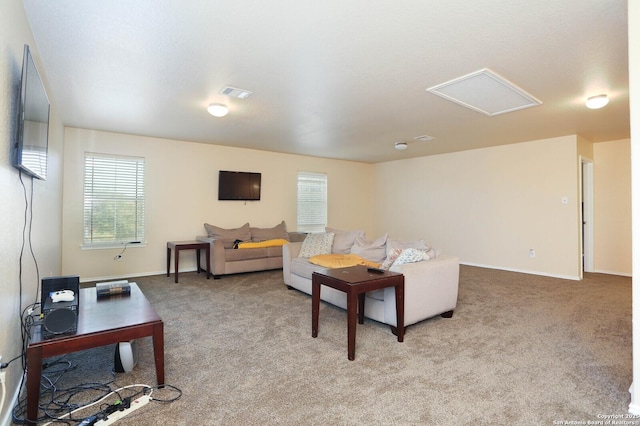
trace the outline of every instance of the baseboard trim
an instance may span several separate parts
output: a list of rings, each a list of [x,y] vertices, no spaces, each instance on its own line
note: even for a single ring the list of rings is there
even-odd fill
[[[7,398],[5,398],[5,407],[1,408],[5,410],[4,416],[0,420],[0,425],[9,425],[13,424],[13,418],[12,416],[13,410],[17,403],[20,395],[20,388],[23,382],[22,378],[17,382],[16,389],[15,388],[12,394],[13,395],[9,403]]]
[[[521,273],[532,275],[542,276],[563,279],[578,281],[581,280],[579,276],[569,276],[565,275],[544,273],[539,271],[524,270],[512,268],[498,267],[499,266],[481,264],[468,262],[460,262],[460,264],[470,266],[499,270]]]
[[[103,276],[97,277],[81,278],[79,282],[94,282],[107,281],[127,279],[131,279],[133,274],[128,274],[126,275]],[[162,271],[150,272],[143,273],[139,272],[141,273],[136,272],[133,276],[134,277],[150,276],[166,274],[166,270]],[[180,270],[180,273],[189,272],[195,272],[196,270],[195,268],[191,270]],[[173,272],[170,273],[173,275]]]
[[[632,277],[632,274],[630,273],[626,273],[613,271],[601,270],[594,270],[594,273],[598,273],[612,275],[628,277]]]

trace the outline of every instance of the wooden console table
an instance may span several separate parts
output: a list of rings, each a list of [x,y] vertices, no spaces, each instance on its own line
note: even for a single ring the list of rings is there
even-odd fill
[[[27,365],[27,410],[26,423],[34,426],[37,422],[42,366],[43,358],[65,354],[101,346],[152,336],[157,381],[158,385],[165,385],[164,356],[164,334],[163,322],[139,288],[136,283],[131,283],[131,295],[117,295],[98,299],[95,287],[80,289],[77,330],[76,334],[44,339],[41,332],[42,325],[37,325],[32,328],[32,335],[26,351]]]

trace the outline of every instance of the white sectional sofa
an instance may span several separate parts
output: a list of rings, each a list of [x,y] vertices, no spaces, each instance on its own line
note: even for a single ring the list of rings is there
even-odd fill
[[[407,326],[437,315],[450,318],[457,305],[459,274],[459,261],[457,257],[441,254],[431,251],[433,258],[428,260],[391,266],[388,270],[404,274],[405,280],[405,315],[404,322]],[[296,242],[283,245],[283,273],[284,283],[289,287],[311,295],[312,287],[312,273],[326,271],[328,268],[310,263],[308,258],[299,256],[303,242]],[[395,331],[396,323],[395,294],[394,287],[372,292],[366,294],[364,315],[368,318],[387,324]],[[321,291],[321,299],[346,310],[346,296],[343,292],[324,286]],[[342,246],[341,253],[346,251]]]

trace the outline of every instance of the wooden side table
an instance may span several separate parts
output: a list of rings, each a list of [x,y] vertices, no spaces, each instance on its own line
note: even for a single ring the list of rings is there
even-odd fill
[[[321,284],[345,292],[347,296],[348,350],[348,360],[355,360],[356,320],[356,316],[359,324],[364,324],[365,292],[391,287],[395,288],[396,307],[397,341],[403,342],[405,328],[404,323],[404,274],[388,271],[373,273],[363,266],[331,269],[322,273],[316,272],[312,273],[312,338],[318,337],[318,330]]]
[[[170,277],[170,261],[172,248],[174,251],[174,264],[175,283],[178,283],[179,265],[179,254],[181,250],[196,250],[197,254],[197,272],[200,273],[200,258],[201,250],[204,249],[206,254],[206,263],[207,279],[209,279],[211,274],[210,269],[210,243],[198,241],[171,241],[167,243],[167,277]]]

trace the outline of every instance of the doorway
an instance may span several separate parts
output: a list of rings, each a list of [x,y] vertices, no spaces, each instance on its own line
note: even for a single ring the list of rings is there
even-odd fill
[[[580,157],[581,208],[580,212],[581,234],[581,272],[580,277],[582,278],[584,272],[594,272],[594,200],[593,165],[593,161],[584,157]]]

